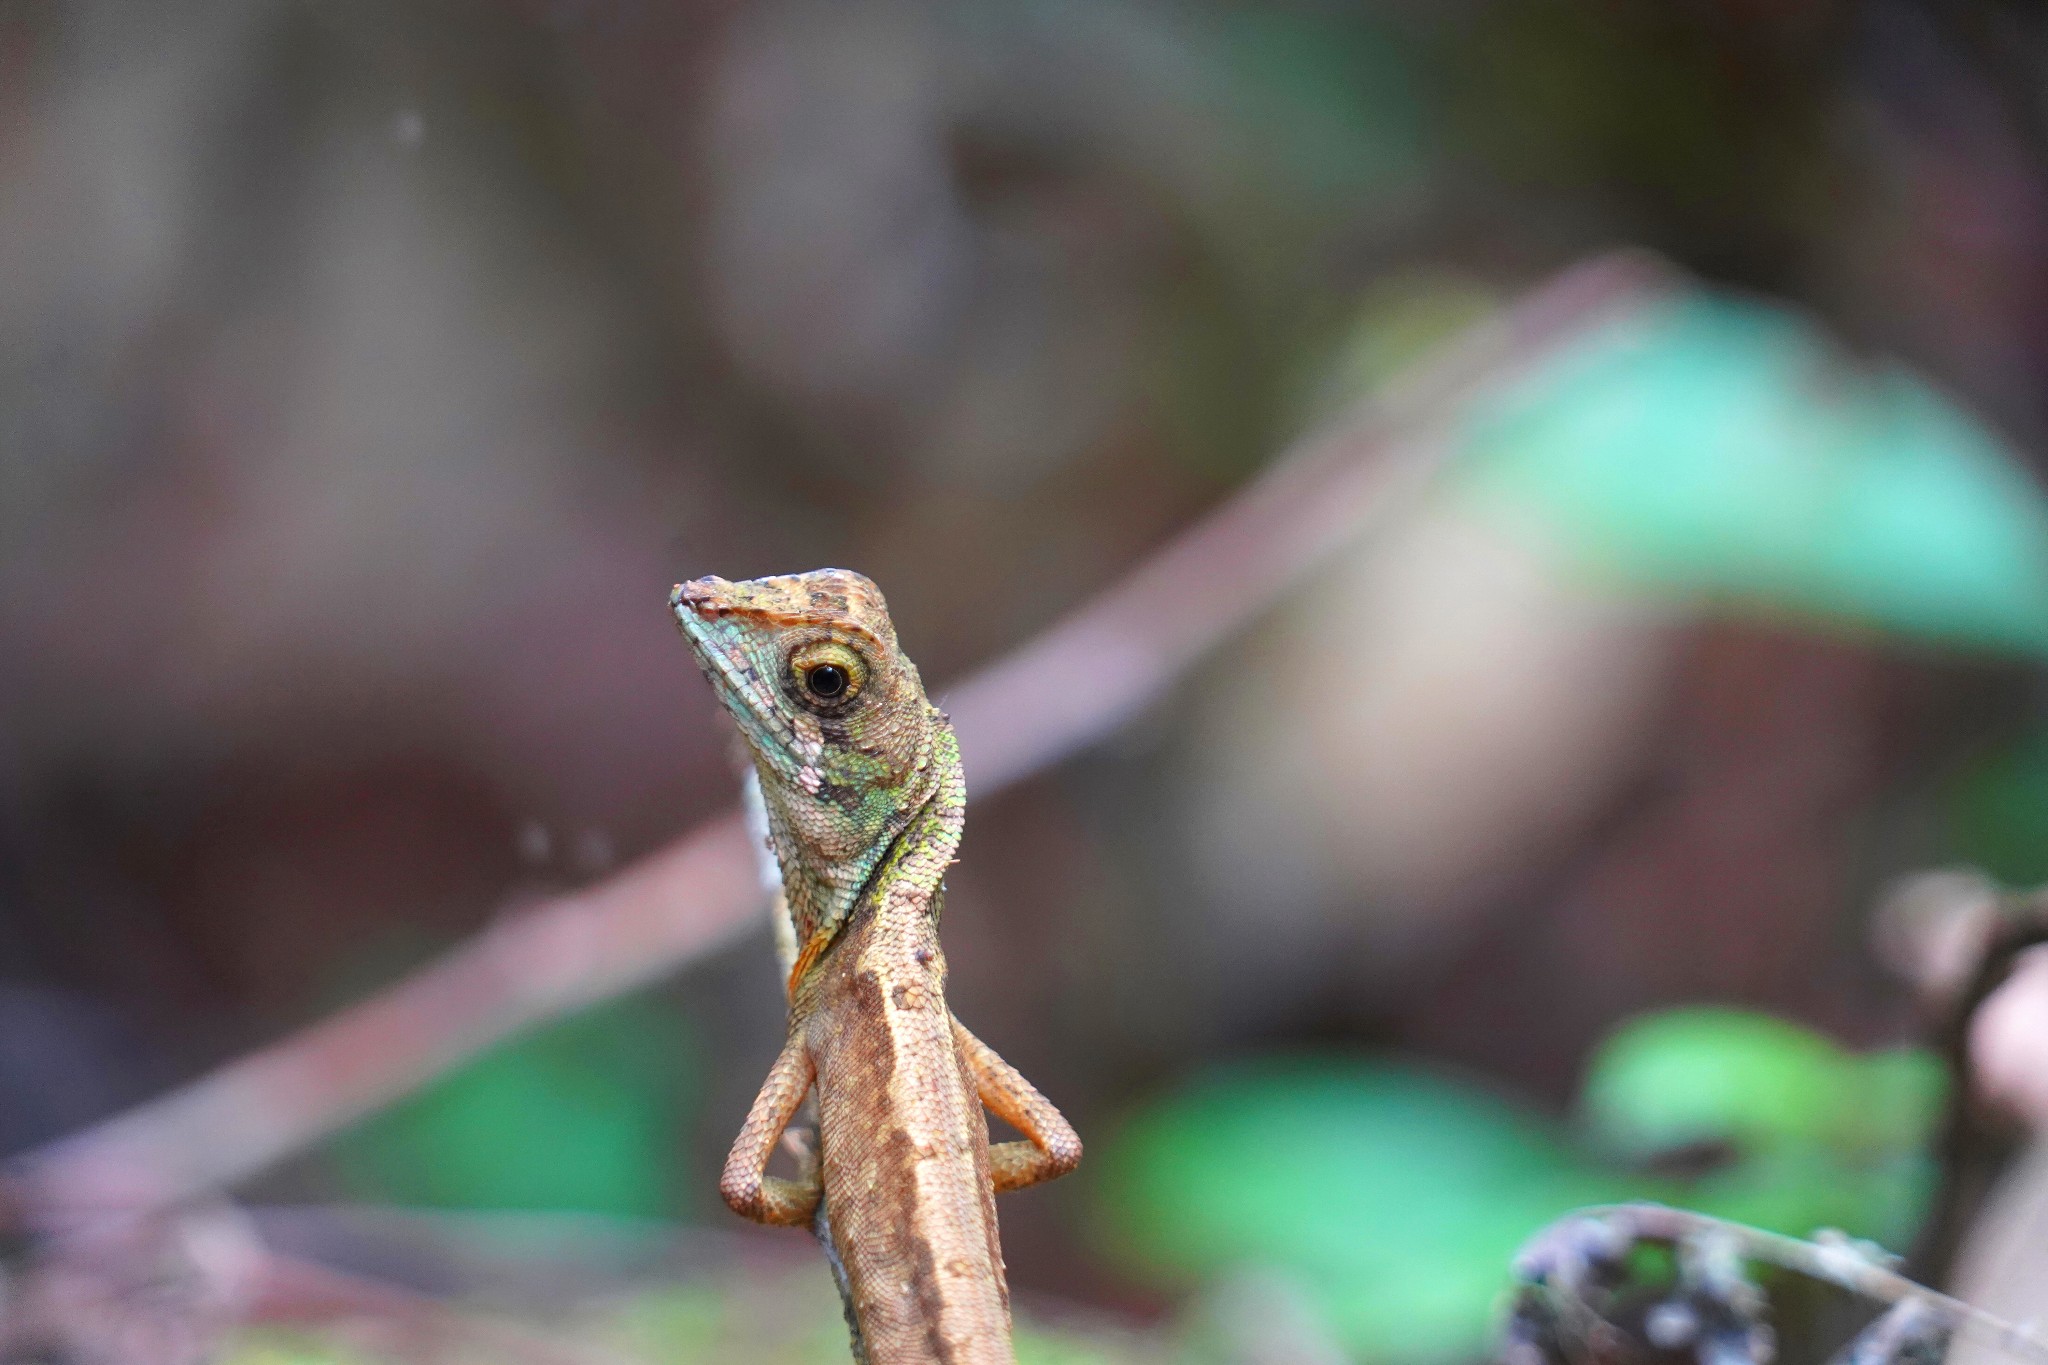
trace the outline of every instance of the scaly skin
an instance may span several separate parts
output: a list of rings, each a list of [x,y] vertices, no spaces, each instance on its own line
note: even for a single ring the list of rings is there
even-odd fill
[[[900,652],[880,591],[858,573],[826,571],[734,583],[712,577],[677,586],[670,603],[699,663],[742,734],[755,764],[797,950],[789,981],[790,1033],[728,1157],[720,1192],[738,1214],[767,1224],[813,1224],[838,1265],[857,1357],[874,1365],[1013,1365],[1008,1300],[992,1194],[1062,1175],[1078,1163],[1082,1146],[1069,1124],[1026,1080],[952,1018],[944,999],[945,964],[937,938],[943,875],[962,837],[965,793],[957,742],[947,719],[927,700],[915,667]],[[796,1182],[764,1174],[771,1151],[814,1083],[819,1109],[818,1171]],[[989,1146],[983,1104],[1019,1129],[1027,1140]]]

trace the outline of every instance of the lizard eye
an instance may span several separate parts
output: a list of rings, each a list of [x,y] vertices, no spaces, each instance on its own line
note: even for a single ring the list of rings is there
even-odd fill
[[[825,700],[837,699],[846,689],[850,680],[845,670],[834,664],[824,663],[811,668],[805,675],[805,685],[811,694]]]
[[[825,641],[799,649],[790,659],[791,674],[803,700],[814,705],[836,708],[849,702],[860,692],[867,678],[868,670],[864,660],[851,648],[834,641]]]

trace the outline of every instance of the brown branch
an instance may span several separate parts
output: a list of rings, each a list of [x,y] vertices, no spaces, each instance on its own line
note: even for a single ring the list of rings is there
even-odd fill
[[[960,733],[971,794],[986,794],[1036,772],[1109,735],[1173,685],[1189,664],[1235,633],[1326,557],[1400,516],[1438,473],[1454,423],[1476,398],[1510,385],[1569,344],[1666,296],[1677,283],[1655,258],[1624,252],[1567,270],[1502,313],[1421,360],[1327,426],[1305,437],[1225,505],[1163,546],[1111,589],[942,698]]]
[[[763,896],[739,817],[725,815],[599,884],[513,915],[382,994],[125,1114],[31,1153],[14,1164],[15,1196],[33,1226],[58,1231],[71,1216],[159,1207],[240,1181],[413,1090],[502,1039],[578,1008],[648,984],[754,927]],[[1451,425],[1474,396],[1497,391],[1590,330],[1633,313],[1666,293],[1670,276],[1651,259],[1623,254],[1570,269],[1418,366],[1289,453],[1222,508],[1180,535],[1102,596],[946,696],[966,751],[971,788],[983,796],[1046,768],[1114,730],[1169,687],[1192,660],[1237,630],[1325,557],[1404,510],[1438,470]]]
[[[2005,894],[1978,872],[1946,869],[1904,877],[1889,890],[1878,907],[1874,933],[1879,951],[1916,989],[1932,1024],[1930,1033],[1956,1083],[1949,1088],[1936,1143],[1939,1180],[1909,1260],[1911,1274],[1928,1283],[1946,1283],[1977,1221],[2029,1136],[2048,1132],[2048,1089],[2039,1080],[2048,1070],[2048,895],[2041,890]]]
[[[34,1227],[59,1232],[70,1216],[155,1209],[239,1181],[390,1102],[522,1029],[657,980],[679,965],[749,929],[761,896],[760,882],[737,814],[718,818],[599,884],[507,918],[379,995],[155,1100],[31,1153],[17,1165],[16,1201]]]

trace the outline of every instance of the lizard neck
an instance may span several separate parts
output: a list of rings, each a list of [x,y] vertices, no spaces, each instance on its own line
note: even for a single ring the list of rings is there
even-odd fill
[[[885,825],[887,836],[843,859],[813,858],[797,838],[791,823],[770,806],[770,835],[783,871],[785,894],[799,950],[789,980],[791,999],[861,906],[887,904],[898,913],[909,904],[936,920],[941,906],[944,872],[953,859],[964,830],[965,785],[957,738],[944,716],[933,710],[929,745],[918,769],[926,775],[916,800]]]

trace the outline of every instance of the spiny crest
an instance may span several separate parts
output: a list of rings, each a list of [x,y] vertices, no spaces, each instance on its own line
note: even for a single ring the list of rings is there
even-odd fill
[[[948,725],[926,698],[916,668],[901,655],[883,597],[871,580],[847,570],[826,570],[733,583],[713,576],[676,586],[670,606],[702,669],[751,750],[799,944],[837,931],[891,843],[959,762]]]

